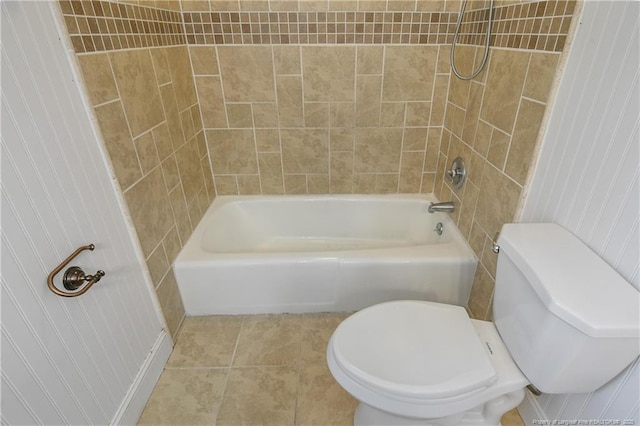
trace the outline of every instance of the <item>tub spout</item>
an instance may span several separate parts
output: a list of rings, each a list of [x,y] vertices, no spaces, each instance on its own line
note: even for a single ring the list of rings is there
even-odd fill
[[[450,202],[430,203],[430,204],[428,208],[428,212],[430,213],[441,212],[451,213],[453,212],[455,207],[453,201],[448,201]]]

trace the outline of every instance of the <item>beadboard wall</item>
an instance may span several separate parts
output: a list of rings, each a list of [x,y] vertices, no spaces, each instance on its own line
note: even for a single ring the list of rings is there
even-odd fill
[[[522,222],[556,222],[569,229],[612,266],[636,288],[640,290],[640,135],[640,35],[640,3],[634,1],[620,2],[591,2],[587,1],[560,85],[540,154],[520,218]],[[534,419],[596,419],[621,421],[613,424],[640,424],[640,369],[637,361],[605,386],[593,393],[572,395],[542,395],[536,398],[530,395],[520,409],[524,422],[530,425]]]

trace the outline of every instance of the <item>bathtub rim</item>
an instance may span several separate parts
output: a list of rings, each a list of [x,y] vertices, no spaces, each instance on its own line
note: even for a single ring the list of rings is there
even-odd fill
[[[325,194],[259,195],[225,195],[216,197],[207,210],[176,258],[174,264],[187,265],[199,264],[204,262],[221,261],[227,263],[240,263],[248,259],[266,263],[277,262],[285,258],[292,261],[303,262],[310,259],[319,259],[332,260],[337,259],[358,261],[373,260],[381,263],[390,258],[396,259],[400,257],[408,260],[430,256],[440,259],[455,257],[470,257],[480,261],[448,213],[427,213],[426,208],[429,202],[439,202],[434,193],[427,194]],[[256,251],[234,252],[211,252],[201,249],[201,240],[212,215],[218,210],[227,204],[236,202],[257,200],[269,202],[274,202],[293,199],[316,201],[331,200],[360,201],[369,200],[398,201],[405,200],[425,202],[425,214],[434,214],[440,216],[440,221],[451,234],[451,241],[435,244],[393,247],[371,248],[352,250],[297,251],[263,252]]]

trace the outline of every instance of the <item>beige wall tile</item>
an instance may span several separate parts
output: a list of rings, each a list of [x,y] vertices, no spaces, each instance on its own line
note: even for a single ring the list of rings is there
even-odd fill
[[[194,75],[219,75],[217,56],[217,54],[214,46],[190,46],[189,51],[192,63]]]
[[[239,2],[240,10],[247,11],[269,11],[269,0],[244,0]]]
[[[166,119],[174,149],[178,148],[185,142],[185,138],[183,134],[181,121],[173,86],[172,84],[160,87],[160,91],[162,98],[162,104],[164,108]]]
[[[278,153],[259,153],[258,155],[260,170],[260,175],[262,183],[262,191],[266,194],[280,194],[284,193],[284,185],[282,163],[281,155]]]
[[[159,164],[159,157],[154,142],[152,133],[148,132],[136,139],[134,143],[139,160],[144,174],[147,173]]]
[[[346,128],[341,128],[337,129],[330,129],[330,151],[354,151],[354,146],[355,134],[354,129]]]
[[[209,150],[212,160],[213,170],[214,174],[253,174],[258,172],[254,139],[252,130],[248,129],[240,130],[207,130],[206,133]]]
[[[238,189],[239,195],[258,195],[262,193],[260,184],[260,180],[258,175],[238,175],[237,177]]]
[[[406,105],[406,117],[405,126],[428,126],[429,124],[431,113],[431,102],[408,102]]]
[[[380,125],[383,127],[403,127],[405,123],[405,111],[406,103],[402,102],[384,102],[381,104],[380,121]]]
[[[431,101],[433,82],[437,57],[437,47],[412,45],[410,46],[387,46],[385,55],[383,101]]]
[[[256,144],[258,152],[280,152],[280,135],[279,130],[275,129],[256,129],[255,132]]]
[[[477,221],[489,235],[493,235],[498,232],[503,224],[513,221],[515,212],[522,188],[492,166],[486,166],[484,170],[480,185],[480,191],[478,203],[475,216]]]
[[[391,128],[379,129],[364,129],[356,129],[355,144],[355,160],[354,171],[357,173],[368,173],[399,172],[399,164],[402,140],[402,129]]]
[[[178,110],[181,111],[193,105],[197,101],[193,78],[193,73],[189,56],[189,52],[186,46],[181,46],[177,47],[172,47],[167,49],[167,57],[169,64],[169,68],[177,100]]]
[[[119,97],[116,85],[109,61],[108,55],[106,54],[99,54],[78,56],[78,60],[81,67],[84,80],[92,105],[101,104]]]
[[[520,51],[492,49],[488,76],[480,118],[510,134],[513,128],[520,98],[523,88],[530,53]]]
[[[240,47],[224,46],[218,46],[218,57],[226,101],[233,102],[275,102],[273,66],[272,54],[270,46],[244,46]]]
[[[302,127],[304,124],[302,96],[302,77],[294,76],[277,76],[277,83],[278,107],[279,122],[281,127]]]
[[[370,76],[359,75],[357,78],[356,97],[356,127],[379,127],[380,121],[381,77],[372,75]]]
[[[220,78],[213,76],[208,76],[195,78],[197,90],[198,91],[202,113],[203,124],[205,128],[223,128],[227,127],[227,120],[222,89]]]
[[[382,74],[384,47],[382,46],[371,46],[361,45],[357,47],[357,74]]]
[[[532,52],[523,93],[523,95],[542,102],[547,102],[549,91],[553,82],[559,59],[559,55],[554,53]]]
[[[348,102],[346,103],[334,103],[330,104],[330,127],[353,127],[355,124],[355,104]]]
[[[149,50],[126,50],[111,53],[110,57],[124,108],[133,136],[136,136],[162,122],[164,118],[160,96],[155,81],[152,77],[154,73]]]
[[[470,88],[469,97],[464,122],[462,133],[462,139],[472,147],[474,142],[482,100],[484,86],[478,83],[472,82]]]
[[[329,127],[329,103],[305,103],[304,107],[305,125],[306,127],[321,128],[325,128]]]
[[[148,256],[152,251],[160,242],[164,236],[169,230],[173,224],[170,206],[160,168],[156,168],[126,191],[124,194],[132,221],[135,227],[144,253]]]
[[[420,186],[422,182],[422,170],[424,159],[424,152],[418,151],[414,151],[412,152],[403,152],[401,159],[400,179],[399,183],[398,192],[403,193],[420,193]]]
[[[493,129],[489,150],[487,156],[487,160],[497,168],[500,170],[504,170],[505,161],[508,153],[511,140],[510,136],[497,129]]]
[[[323,11],[328,10],[328,2],[325,0],[299,0],[299,11]]]
[[[435,80],[434,90],[431,113],[430,116],[430,126],[442,126],[444,123],[445,110],[447,98],[449,76],[443,75],[436,75]]]
[[[229,123],[229,128],[253,128],[253,117],[251,104],[226,104],[227,115]]]
[[[384,11],[386,8],[386,0],[358,0],[358,10],[363,11]]]
[[[432,193],[434,189],[435,179],[435,173],[424,173],[422,177],[421,189],[421,193]]]
[[[161,48],[159,49],[150,49],[151,54],[157,82],[158,85],[167,83],[171,81],[171,76],[167,57],[167,53],[166,48]]]
[[[479,264],[476,270],[476,273],[474,279],[474,284],[471,293],[469,304],[469,308],[474,318],[484,320],[487,311],[491,303],[494,286],[494,281],[481,264]]]
[[[436,12],[443,11],[445,0],[416,0],[416,11],[431,11]]]
[[[209,0],[181,0],[182,11],[207,11],[210,9]],[[227,2],[223,1],[213,0],[212,3],[234,3],[230,1]]]
[[[306,179],[306,175],[285,175],[284,178],[285,190],[285,194],[307,194]]]
[[[466,108],[471,81],[467,80],[461,80],[452,74],[450,79],[449,98],[448,96],[449,101],[462,108]],[[465,76],[470,75],[473,71],[475,49],[471,46],[467,46],[457,45],[455,52],[455,65],[458,72]]]
[[[111,103],[100,106],[95,109],[96,115],[103,137],[108,152],[117,178],[121,187],[125,189],[130,186],[142,176],[142,172],[138,162],[134,145],[129,132],[125,115],[120,102],[116,101]]]
[[[165,122],[159,126],[153,129],[153,137],[160,160],[163,160],[171,154],[173,153],[173,145],[170,134],[168,126]]]
[[[200,164],[196,141],[190,141],[177,150],[175,154],[181,181],[187,203],[189,204],[204,187],[204,179],[202,170]]]
[[[217,194],[218,195],[238,195],[238,187],[236,177],[235,175],[231,176],[225,176],[215,175],[214,178]]]
[[[273,52],[275,63],[276,75],[301,75],[300,52],[300,46],[274,45],[273,48]]]
[[[546,105],[522,99],[520,109],[515,127],[513,136],[505,169],[506,174],[522,185],[524,185],[532,160],[536,144],[546,107]]]
[[[354,96],[355,56],[355,47],[349,46],[302,46],[302,64],[304,79],[304,91],[305,101],[327,101],[331,102],[346,101],[352,101]]]
[[[329,174],[308,174],[307,177],[307,194],[328,194],[330,191]]]
[[[283,129],[281,132],[281,138],[284,172],[286,174],[317,173],[329,173],[328,161],[329,147],[328,129]]]
[[[404,128],[403,143],[402,149],[405,151],[424,151],[426,146],[428,130],[427,128]],[[422,169],[422,166],[419,168]]]
[[[177,231],[182,244],[184,245],[187,241],[191,234],[193,229],[189,215],[182,187],[181,185],[178,185],[169,192],[169,198],[173,212]]]
[[[165,253],[170,265],[172,265],[180,251],[182,247],[177,231],[174,226],[165,237],[162,243],[165,251]]]
[[[162,245],[159,245],[149,256],[146,261],[151,277],[155,287],[156,287],[160,284],[162,279],[170,267],[169,262],[168,262]]]
[[[414,11],[416,6],[415,0],[387,0],[387,11]]]
[[[379,194],[392,193],[398,193],[399,174],[376,174],[375,192]]]
[[[337,151],[339,152],[331,152],[330,188],[329,192],[333,194],[338,193],[350,194],[353,190],[353,152]]]
[[[175,155],[173,154],[170,156],[161,163],[161,167],[164,180],[167,190],[171,190],[180,183],[180,178],[175,157]]]
[[[277,128],[279,124],[278,119],[277,103],[254,103],[252,105],[254,124],[256,128]]]
[[[375,193],[375,182],[376,184],[375,174],[358,174],[354,176],[354,193],[361,194],[370,194]]]

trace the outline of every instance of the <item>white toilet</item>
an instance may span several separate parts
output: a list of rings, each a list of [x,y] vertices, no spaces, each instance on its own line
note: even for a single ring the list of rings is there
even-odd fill
[[[355,425],[498,425],[503,414],[518,405],[524,397],[524,388],[531,383],[544,393],[575,393],[590,392],[605,384],[634,360],[640,353],[639,293],[614,270],[572,234],[556,224],[507,224],[502,228],[493,306],[494,323],[470,319],[463,307],[423,301],[398,301],[378,304],[359,311],[342,322],[333,334],[327,349],[328,365],[337,382],[360,402],[353,419]]]

